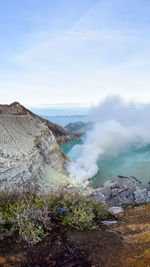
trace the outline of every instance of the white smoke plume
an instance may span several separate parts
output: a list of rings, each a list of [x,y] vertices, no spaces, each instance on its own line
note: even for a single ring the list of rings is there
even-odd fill
[[[93,108],[90,113],[89,118],[94,122],[94,126],[91,131],[87,132],[84,143],[82,146],[80,156],[76,161],[69,164],[68,167],[71,179],[75,179],[78,184],[83,185],[88,185],[88,179],[94,176],[98,171],[98,167],[97,163],[103,155],[116,156],[120,153],[121,149],[128,148],[132,146],[144,146],[150,143],[150,103],[146,104],[125,103],[121,98],[117,97],[111,97],[104,100],[105,101],[98,106]]]

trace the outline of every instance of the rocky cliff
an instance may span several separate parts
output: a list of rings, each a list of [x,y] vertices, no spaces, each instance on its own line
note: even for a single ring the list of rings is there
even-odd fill
[[[16,102],[10,105],[0,105],[0,189],[7,187],[11,188],[13,187],[33,185],[41,188],[39,189],[47,190],[60,185],[68,183],[67,172],[65,168],[66,157],[57,143],[56,138],[61,139],[61,136],[66,136],[67,140],[67,135],[64,129],[41,118]]]
[[[9,105],[0,105],[0,114],[20,115],[30,115],[35,118],[37,118],[41,121],[45,123],[50,130],[51,130],[55,137],[58,144],[62,144],[75,139],[80,138],[80,134],[76,133],[74,133],[71,131],[51,122],[50,121],[43,118],[32,112],[28,109],[23,106],[19,103],[17,102],[15,102]]]

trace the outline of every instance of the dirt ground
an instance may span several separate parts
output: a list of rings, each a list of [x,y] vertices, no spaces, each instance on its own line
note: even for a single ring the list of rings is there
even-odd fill
[[[0,241],[0,266],[9,267],[7,266],[24,267],[61,267],[112,267],[150,267],[150,205],[144,205],[136,207],[126,207],[123,213],[118,214],[115,216],[117,220],[117,224],[108,227],[102,225],[99,230],[87,230],[82,232],[72,229],[65,228],[60,226],[53,228],[50,235],[45,238],[42,242],[33,247],[28,247],[16,237],[10,238]]]

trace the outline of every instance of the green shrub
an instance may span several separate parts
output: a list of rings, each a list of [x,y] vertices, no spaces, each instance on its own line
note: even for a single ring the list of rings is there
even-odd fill
[[[67,216],[61,216],[61,223],[66,226],[70,226],[79,230],[82,230],[87,228],[90,229],[97,229],[96,222],[98,220],[106,219],[109,215],[109,214],[102,204],[98,202],[94,202],[91,198],[87,197],[84,197],[84,196],[77,193],[65,194],[63,193],[62,192],[57,200],[55,209],[59,207],[63,208],[64,209],[68,212]]]
[[[103,204],[102,204],[97,201],[92,201],[93,212],[94,212],[96,219],[100,220],[104,220],[107,219],[110,214],[110,212],[108,212],[108,208]]]
[[[42,225],[35,224],[35,222],[31,220],[27,220],[25,223],[22,219],[23,218],[19,218],[18,221],[19,230],[19,234],[29,245],[33,245],[42,240],[47,234],[46,234]]]
[[[3,238],[8,237],[14,235],[14,233],[18,230],[18,226],[14,224],[13,224],[9,226],[1,225],[0,226],[0,240],[5,239]]]
[[[0,191],[0,237],[3,238],[7,236],[13,235],[17,231],[22,239],[24,239],[29,244],[35,244],[44,238],[48,234],[51,229],[51,224],[60,224],[66,226],[72,227],[78,230],[89,229],[97,229],[99,225],[99,220],[106,219],[109,215],[109,214],[103,205],[98,202],[94,202],[91,198],[82,196],[82,195],[75,193],[69,193],[62,191],[58,191],[52,194],[42,195],[38,195],[35,191],[27,192],[22,192],[16,191],[12,192],[4,191]],[[65,211],[64,214],[58,211],[61,209]]]
[[[47,235],[47,234],[46,230],[50,230],[50,223],[51,225],[50,219],[48,214],[48,210],[47,206],[42,207],[41,209],[36,207],[36,205],[32,207],[30,206],[24,206],[26,205],[23,206],[18,208],[16,212],[16,219],[19,230],[19,235],[26,241],[30,244],[35,244],[40,241],[43,240],[41,239]]]
[[[82,202],[77,205],[74,206],[68,214],[67,216],[63,216],[62,219],[62,224],[66,226],[70,226],[79,230],[82,230],[88,228],[88,229],[92,228],[93,224],[93,220],[95,217],[94,213],[93,212],[92,207],[88,206],[86,206],[86,203]]]

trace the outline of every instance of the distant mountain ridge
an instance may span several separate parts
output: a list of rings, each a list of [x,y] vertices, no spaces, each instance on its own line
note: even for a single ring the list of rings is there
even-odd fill
[[[43,115],[42,117],[52,122],[53,123],[55,123],[62,126],[63,127],[64,127],[68,124],[71,123],[76,123],[78,121],[88,122],[88,116],[84,115],[65,115],[49,116]]]
[[[92,122],[86,122],[86,123],[82,121],[78,121],[76,122],[67,124],[65,127],[65,129],[75,134],[80,134],[80,135],[84,134],[89,130],[92,128],[93,124]]]

